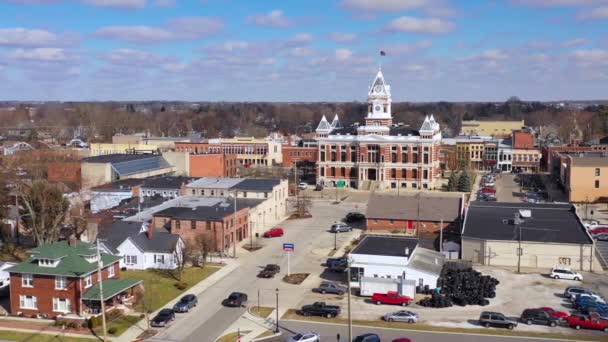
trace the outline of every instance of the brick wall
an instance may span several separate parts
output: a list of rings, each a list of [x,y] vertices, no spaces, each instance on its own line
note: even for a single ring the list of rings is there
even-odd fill
[[[233,154],[201,154],[197,155],[190,155],[190,177],[236,177],[237,161],[237,156]]]
[[[316,162],[318,159],[318,149],[316,148],[290,147],[288,146],[282,146],[282,163],[283,167],[292,168],[294,165],[294,160],[301,161],[307,161]]]
[[[531,133],[527,132],[520,132],[516,131],[514,132],[513,133],[513,149],[533,149],[534,147],[534,137]]]
[[[81,180],[81,163],[53,163],[48,166],[48,181],[53,183],[58,182],[67,182],[74,183],[80,186]]]

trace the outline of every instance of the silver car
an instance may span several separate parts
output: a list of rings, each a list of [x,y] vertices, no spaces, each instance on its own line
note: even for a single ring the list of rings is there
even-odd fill
[[[348,232],[352,231],[352,227],[349,226],[349,225],[342,223],[336,223],[331,226],[330,231],[331,233],[335,233]]]
[[[391,312],[393,313],[388,313],[383,317],[385,321],[390,322],[400,322],[415,323],[418,321],[419,317],[417,313],[411,311],[405,310],[400,310],[402,311]]]

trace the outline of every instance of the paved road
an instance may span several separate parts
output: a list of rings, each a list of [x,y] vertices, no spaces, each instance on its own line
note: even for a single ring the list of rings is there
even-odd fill
[[[212,341],[219,336],[245,312],[244,308],[226,308],[221,305],[221,301],[234,291],[245,292],[249,297],[249,305],[257,305],[258,290],[260,292],[260,305],[275,307],[276,289],[279,288],[280,316],[288,309],[296,306],[306,292],[310,291],[309,287],[290,285],[280,281],[287,269],[287,260],[282,249],[282,242],[295,242],[295,250],[290,257],[291,273],[310,272],[312,277],[322,272],[321,264],[327,257],[327,253],[334,243],[333,234],[326,232],[332,223],[344,217],[346,213],[354,209],[355,203],[333,205],[328,202],[313,202],[312,219],[286,221],[281,225],[285,230],[285,235],[281,238],[266,239],[264,248],[251,253],[239,248],[238,255],[240,266],[213,286],[200,294],[198,306],[189,313],[179,315],[175,322],[150,341]],[[273,279],[260,279],[256,277],[260,269],[269,262],[281,265],[281,273]],[[340,234],[338,242],[345,242],[358,232]]]
[[[406,330],[368,327],[361,327],[353,326],[353,338],[364,333],[375,333],[379,335],[382,341],[392,341],[393,339],[406,337],[411,339],[414,342],[469,342],[473,341],[478,342],[552,342],[556,339],[546,339],[519,337],[496,336],[477,334],[465,334]],[[337,341],[337,333],[341,335],[340,341],[344,342],[348,340],[347,325],[310,322],[290,321],[280,321],[283,328],[283,336],[267,342],[274,342],[285,341],[287,337],[296,332],[314,331],[320,334],[322,342],[331,341]]]

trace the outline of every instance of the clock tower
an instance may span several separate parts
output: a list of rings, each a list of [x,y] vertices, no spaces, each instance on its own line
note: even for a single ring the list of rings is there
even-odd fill
[[[366,126],[392,126],[391,101],[390,85],[386,84],[381,70],[379,68],[377,75],[369,88],[368,97],[368,113],[365,119]]]

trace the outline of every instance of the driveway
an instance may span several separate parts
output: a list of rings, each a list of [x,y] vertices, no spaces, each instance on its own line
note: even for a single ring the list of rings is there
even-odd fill
[[[355,210],[355,206],[361,207],[360,203],[350,203],[332,204],[328,201],[314,201],[311,210],[313,217],[309,219],[284,221],[281,225],[285,230],[284,237],[265,240],[265,247],[255,252],[249,252],[240,248],[237,254],[240,266],[213,286],[199,295],[199,305],[190,313],[179,315],[175,322],[150,341],[213,341],[218,337],[235,321],[243,315],[245,308],[226,308],[221,305],[221,301],[234,291],[245,292],[249,297],[249,305],[257,305],[258,299],[261,306],[276,307],[276,288],[279,295],[279,311],[281,315],[289,308],[295,307],[306,293],[310,293],[310,288],[317,285],[318,276],[323,270],[322,264],[334,246],[334,236],[327,231],[333,222],[342,219],[347,212]],[[302,285],[290,285],[281,281],[287,270],[287,256],[282,250],[282,243],[295,243],[295,250],[290,256],[291,273],[312,273]],[[262,279],[255,277],[261,268],[268,263],[275,263],[281,265],[281,273],[271,279]],[[359,230],[338,235],[338,244],[343,243],[359,234]]]

